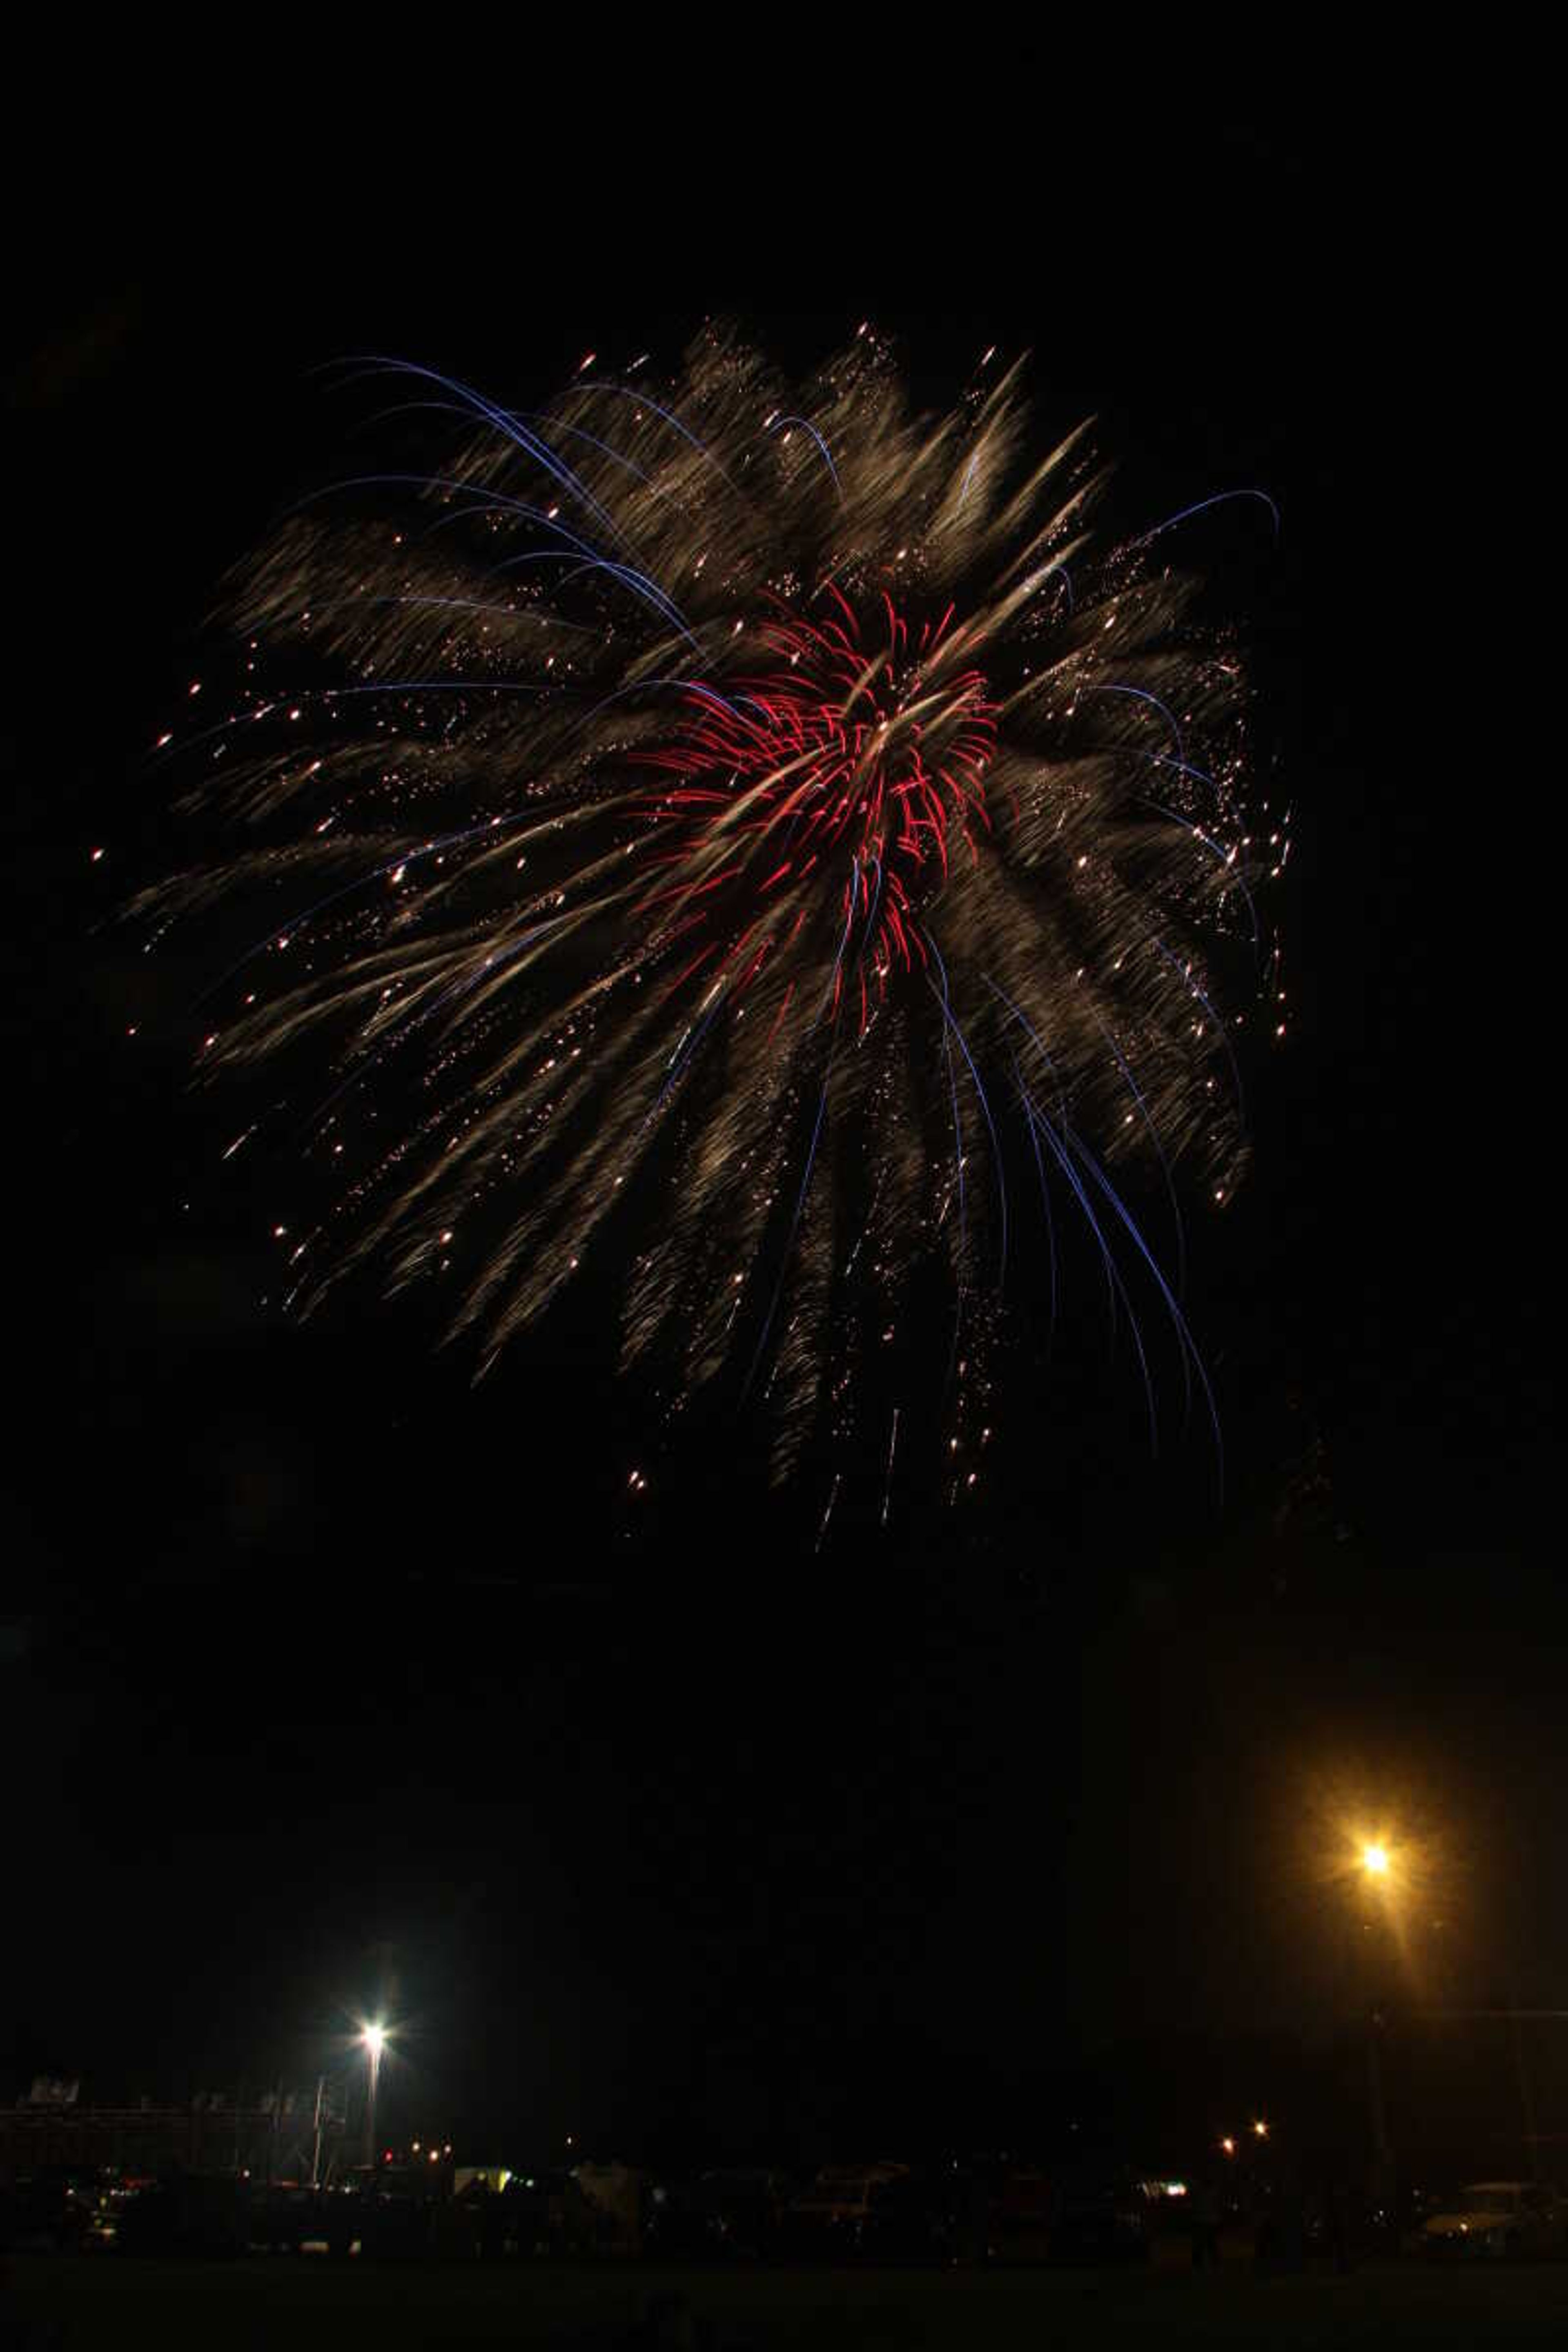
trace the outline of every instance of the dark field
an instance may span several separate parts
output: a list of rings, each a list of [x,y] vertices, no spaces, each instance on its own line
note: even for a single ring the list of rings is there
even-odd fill
[[[771,2352],[771,2347],[887,2352],[952,2347],[963,2352],[1071,2352],[1075,2347],[1436,2345],[1477,2347],[1568,2340],[1568,2266],[1443,2268],[1374,2263],[1345,2278],[1325,2271],[1270,2279],[1242,2264],[1205,2277],[1156,2268],[1131,2275],[1055,2271],[737,2270],[689,2272],[655,2268],[333,2266],[310,2257],[182,2264],[41,2258],[16,2260],[0,2305],[4,2352],[141,2351],[278,2346],[289,2352],[393,2352],[414,2346],[604,2347],[712,2345],[715,2352]],[[650,2306],[672,2294],[686,2298],[685,2319],[650,2324]]]

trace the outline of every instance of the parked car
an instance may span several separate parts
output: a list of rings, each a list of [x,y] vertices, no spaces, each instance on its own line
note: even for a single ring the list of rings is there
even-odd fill
[[[248,2244],[248,2199],[247,2183],[232,2176],[187,2173],[181,2169],[138,2186],[126,2196],[118,2212],[113,2249],[123,2255],[167,2257],[176,2255],[234,2256],[245,2253]]]
[[[710,2248],[721,2253],[760,2256],[773,2250],[790,2187],[782,2174],[766,2168],[737,2168],[713,2170],[703,2175],[696,2187]]]
[[[93,2231],[103,2185],[91,2171],[56,2167],[15,2183],[8,2200],[8,2224],[12,2245],[19,2248],[71,2251],[93,2242]]]
[[[287,2181],[260,2186],[253,2183],[248,2201],[247,2240],[253,2249],[298,2253],[309,2242],[324,2241],[327,2235],[321,2200],[307,2184]]]
[[[1554,2190],[1537,2184],[1514,2181],[1489,2181],[1468,2184],[1456,2199],[1426,2219],[1420,2232],[1421,2250],[1431,2256],[1539,2257],[1568,2252],[1568,2229],[1563,2202]]]
[[[945,2168],[912,2169],[873,2186],[867,2212],[859,2225],[858,2251],[874,2260],[904,2263],[952,2263],[970,2251],[968,2181],[950,2166]]]
[[[987,2250],[993,2259],[1006,2263],[1044,2262],[1050,2255],[1058,2206],[1057,2186],[1054,2177],[1037,2167],[1012,2164],[999,2168],[992,2186],[987,2220]]]
[[[665,2179],[652,2187],[647,2201],[645,2231],[647,2249],[669,2259],[697,2260],[730,2256],[761,2256],[775,2250],[789,2189],[782,2175],[764,2168],[731,2168],[710,2170],[695,2178]]]
[[[1052,2261],[1101,2264],[1143,2261],[1148,2256],[1152,2227],[1152,2202],[1146,2184],[1120,2171],[1089,2168],[1068,2171],[1058,2185],[1050,2242]]]
[[[413,2259],[428,2251],[436,2194],[427,2174],[416,2167],[383,2164],[360,2192],[359,2234],[362,2254],[385,2259]]]
[[[591,2216],[576,2182],[566,2170],[551,2170],[513,2176],[505,2191],[510,2212],[509,2239],[518,2255],[559,2257],[581,2250],[588,2242]]]
[[[860,2252],[871,2223],[874,2205],[880,2193],[908,2179],[910,2168],[902,2164],[886,2162],[851,2167],[828,2167],[819,2171],[809,2187],[790,2201],[784,2215],[784,2238],[789,2250],[830,2259]]]

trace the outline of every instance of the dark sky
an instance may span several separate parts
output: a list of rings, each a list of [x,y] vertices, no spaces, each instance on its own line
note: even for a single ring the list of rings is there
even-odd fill
[[[1261,124],[1094,116],[1049,142],[1020,113],[944,148],[941,183],[799,188],[741,146],[711,173],[581,172],[571,140],[550,151],[551,221],[458,184],[395,220],[367,190],[283,208],[213,204],[209,157],[142,226],[100,195],[34,238],[5,325],[13,683],[3,704],[11,1364],[0,1585],[0,1727],[21,1935],[4,1939],[0,2096],[44,2066],[160,2095],[296,2067],[390,1976],[408,2051],[398,2096],[554,2142],[570,2128],[625,2147],[684,2119],[738,2144],[908,2105],[910,2070],[954,2123],[989,2130],[1019,2082],[1142,2034],[1295,2030],[1332,2008],[1321,1858],[1351,1813],[1425,1825],[1479,1989],[1508,1970],[1547,2000],[1568,1946],[1568,1911],[1552,1877],[1564,1610],[1547,1513],[1543,1211],[1502,1145],[1532,1060],[1477,861],[1489,788],[1457,747],[1472,634],[1449,617],[1466,534],[1459,440],[1498,346],[1422,197],[1435,163],[1350,120],[1328,144],[1284,112]],[[1259,483],[1281,509],[1279,550],[1236,571],[1273,752],[1298,811],[1285,927],[1296,1037],[1250,1073],[1258,1163],[1234,1216],[1202,1232],[1194,1304],[1226,1415],[1232,1474],[1224,1512],[1191,1464],[1149,1465],[1124,1383],[1089,1351],[1008,1405],[997,1503],[964,1535],[933,1514],[811,1554],[812,1500],[773,1501],[727,1428],[626,1541],[617,1503],[640,1412],[564,1332],[477,1391],[415,1323],[363,1298],[301,1330],[263,1310],[255,1222],[202,1173],[213,1136],[182,1088],[185,1013],[101,919],[162,822],[139,759],[178,692],[216,582],[319,462],[321,363],[363,348],[431,360],[504,393],[548,390],[596,341],[673,356],[709,310],[734,312],[790,364],[807,365],[873,313],[935,401],[992,341],[1034,352],[1037,397],[1052,424],[1094,410],[1137,495],[1156,503]]]

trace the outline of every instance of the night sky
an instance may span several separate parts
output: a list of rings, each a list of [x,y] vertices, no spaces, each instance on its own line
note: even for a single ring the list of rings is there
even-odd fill
[[[1325,2034],[1338,1997],[1322,1874],[1352,1817],[1420,1834],[1441,1891],[1454,1997],[1564,2000],[1568,1911],[1557,1863],[1564,1604],[1546,1494],[1548,1208],[1512,1151],[1534,1075],[1535,986],[1485,860],[1505,773],[1474,757],[1467,718],[1488,663],[1461,613],[1477,391],[1500,350],[1419,200],[1422,164],[1353,121],[1326,143],[1286,121],[1029,143],[1019,121],[963,146],[942,187],[790,191],[731,158],[731,203],[684,171],[650,208],[631,164],[586,184],[562,140],[549,236],[458,186],[405,220],[345,192],[287,221],[208,204],[198,174],[149,228],[56,216],[29,247],[5,320],[11,677],[3,706],[9,1388],[0,1541],[0,1722],[14,1929],[0,1953],[0,2098],[52,2068],[101,2098],[295,2077],[384,1990],[406,2029],[391,2111],[542,2147],[799,2147],[1025,2132],[1129,2064],[1114,2052]],[[644,1455],[646,1399],[608,1381],[593,1330],[554,1324],[478,1391],[417,1314],[357,1292],[304,1328],[265,1307],[264,1182],[215,1183],[213,1108],[185,1091],[192,971],[151,968],[111,915],[156,856],[164,816],[142,756],[182,694],[219,580],[321,463],[323,362],[367,348],[431,361],[506,396],[548,392],[590,347],[678,352],[715,311],[804,369],[874,315],[934,404],[990,342],[1029,350],[1042,430],[1093,412],[1140,512],[1252,484],[1278,500],[1283,533],[1206,544],[1215,600],[1247,630],[1268,757],[1295,806],[1295,855],[1280,898],[1295,1034],[1247,1066],[1257,1160],[1232,1213],[1197,1225],[1191,1312],[1218,1389],[1230,1463],[1224,1510],[1197,1446],[1151,1464],[1128,1371],[1086,1344],[1004,1398],[995,1499],[967,1524],[912,1510],[812,1552],[821,1491],[772,1497],[747,1429],[715,1422],[626,1534],[625,1469]]]

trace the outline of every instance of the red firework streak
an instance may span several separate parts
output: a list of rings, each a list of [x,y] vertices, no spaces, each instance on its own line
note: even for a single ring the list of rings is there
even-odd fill
[[[640,904],[657,919],[654,945],[701,932],[671,990],[699,972],[731,972],[737,998],[825,904],[824,882],[836,883],[840,941],[831,985],[837,1013],[847,968],[858,975],[861,1031],[869,1020],[867,964],[880,997],[894,969],[927,961],[917,911],[948,877],[954,855],[979,861],[975,827],[991,832],[984,779],[995,745],[995,713],[982,674],[942,650],[953,606],[911,638],[910,625],[884,592],[871,643],[854,607],[830,583],[822,593],[837,609],[818,625],[781,609],[756,631],[771,659],[765,671],[726,677],[723,689],[686,687],[679,727],[665,744],[633,756],[670,781],[646,806],[648,857],[664,870]],[[844,951],[858,923],[862,940],[852,967]]]

